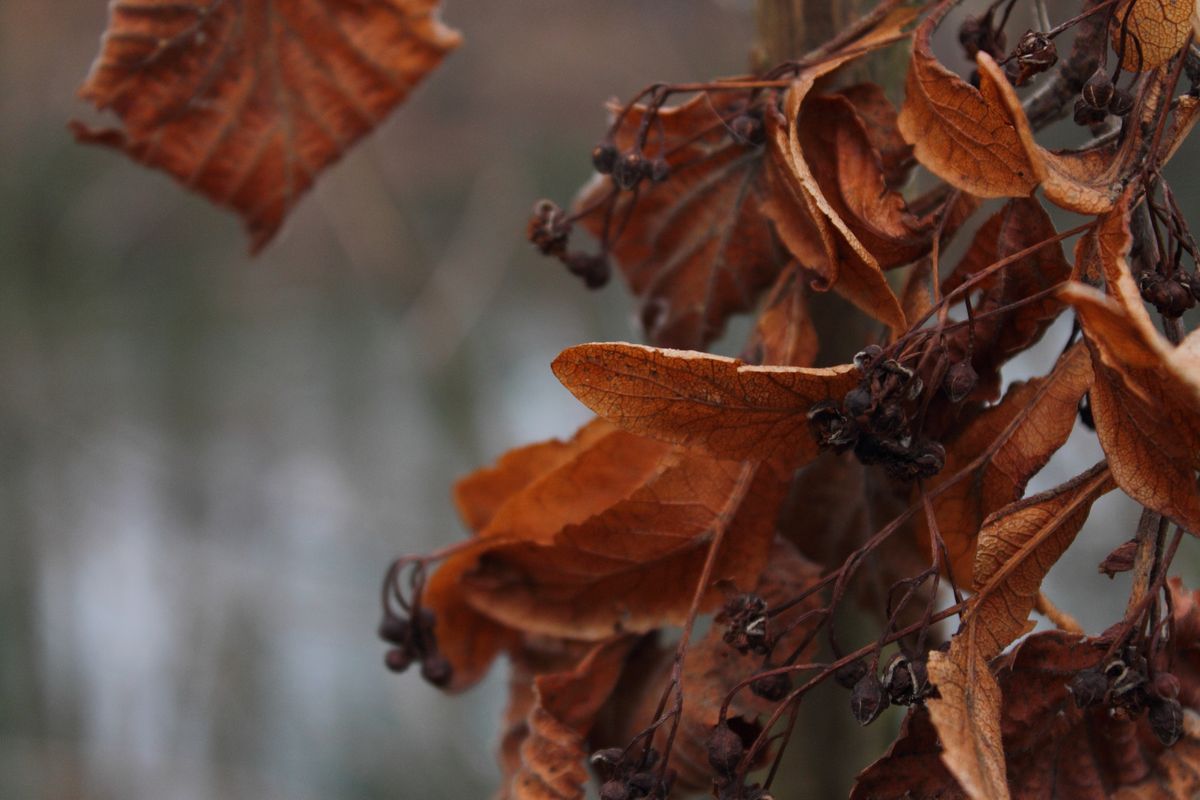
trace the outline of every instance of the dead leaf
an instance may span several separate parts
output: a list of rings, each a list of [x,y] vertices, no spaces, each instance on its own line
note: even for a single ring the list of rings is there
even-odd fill
[[[1078,344],[1064,354],[1052,372],[1045,377],[1013,385],[1000,402],[965,421],[957,434],[946,441],[946,466],[929,488],[937,487],[970,466],[970,474],[932,500],[938,525],[946,544],[955,580],[964,587],[973,584],[978,532],[989,515],[1021,498],[1028,480],[1042,468],[1067,439],[1076,421],[1078,402],[1092,383],[1091,361],[1085,348]],[[923,518],[919,518],[919,541],[927,543],[928,533]]]
[[[948,653],[934,652],[930,654],[928,664],[929,679],[941,696],[927,701],[929,714],[943,747],[941,758],[971,800],[1005,800],[1010,797],[1006,779],[1005,756],[1000,727],[1002,698],[1000,689],[976,640],[977,628],[969,625],[966,630],[954,638]]]
[[[976,627],[976,647],[982,659],[989,660],[1034,626],[1029,616],[1037,606],[1041,585],[1049,571],[1071,544],[1087,519],[1093,503],[1116,486],[1104,462],[1056,488],[1014,503],[989,516],[980,532],[975,559],[974,577],[977,593],[972,600],[964,625]]]
[[[759,315],[749,351],[755,354],[754,363],[769,365],[809,367],[815,362],[818,350],[817,333],[810,314],[806,291],[798,265],[792,263],[778,278]]]
[[[623,343],[598,343],[570,347],[557,357],[552,366],[557,378],[595,413],[634,433],[701,449],[718,459],[762,461],[778,459],[795,466],[815,458],[819,448],[806,415],[815,403],[842,397],[859,382],[858,372],[851,364],[830,368],[800,368],[746,365],[738,360],[694,352],[665,350]]]
[[[671,757],[671,765],[680,771],[676,786],[685,791],[711,788],[712,772],[707,759],[707,742],[726,696],[734,686],[757,671],[758,663],[753,655],[742,655],[724,641],[722,628],[715,624],[701,639],[694,641],[685,658],[682,675],[683,711]],[[664,689],[668,686],[675,658],[674,646],[650,647],[632,660],[620,687],[613,694],[592,744],[598,747],[625,745],[654,720],[654,714]],[[792,599],[819,577],[817,569],[785,542],[776,539],[766,566],[754,590],[771,607]],[[730,705],[729,718],[739,720],[735,728],[749,744],[761,729],[763,718],[774,706],[743,688]],[[814,597],[771,620],[778,630],[787,630],[806,611],[816,607]],[[776,644],[778,652],[790,652],[808,632],[808,626],[799,625]],[[663,735],[657,736],[660,749]]]
[[[157,0],[138,4],[115,2],[100,54],[78,94],[101,110],[112,110],[121,120],[121,128],[97,130],[73,122],[78,140],[115,147],[145,165],[162,170],[219,205],[237,210],[248,228],[254,252],[266,245],[320,172],[380,123],[461,40],[458,34],[439,23],[437,0],[333,0],[329,2],[268,0],[167,2]]]
[[[966,796],[939,756],[942,751],[938,736],[925,705],[915,705],[904,718],[897,738],[882,757],[858,775],[849,800],[913,800],[918,797],[933,800],[965,800]]]
[[[1090,394],[1098,436],[1119,486],[1135,500],[1172,518],[1191,531],[1200,531],[1200,498],[1194,473],[1200,465],[1200,337],[1193,334],[1175,349],[1154,329],[1125,260],[1130,244],[1127,214],[1118,210],[1103,219],[1086,251],[1096,254],[1098,263],[1090,268],[1105,275],[1108,296],[1075,282],[1064,289],[1061,296],[1075,307],[1096,364],[1097,380]]]
[[[990,59],[985,52],[979,55],[980,86],[977,90],[941,64],[933,54],[931,43],[932,34],[955,2],[942,2],[915,31],[913,53],[906,81],[906,97],[898,122],[901,133],[913,147],[916,158],[931,171],[954,186],[979,197],[1021,197],[1030,195],[1044,179],[1044,167],[1031,157],[1026,143],[1033,137],[1023,116],[1015,118],[1005,93],[1011,94],[1011,89],[999,71],[985,68]]]
[[[609,251],[641,305],[639,315],[650,342],[665,346],[702,348],[720,334],[729,316],[750,308],[788,260],[760,209],[766,198],[763,147],[737,141],[728,133],[728,120],[749,109],[744,93],[707,91],[680,105],[659,110],[641,155],[647,159],[664,158],[670,170],[662,183],[645,182],[634,192],[621,193],[614,203],[603,202],[612,190],[612,178],[598,174],[581,191],[574,204],[577,210],[595,208],[579,221],[590,233],[608,242]],[[613,142],[623,152],[632,148],[649,109],[637,104],[624,115]]]
[[[1196,8],[1194,0],[1129,0],[1117,6],[1112,16],[1112,45],[1115,52],[1123,54],[1121,64],[1124,69],[1135,72],[1152,70],[1166,63],[1186,45],[1193,34],[1193,18]]]
[[[630,495],[580,523],[564,525],[549,543],[523,541],[493,546],[461,581],[461,591],[478,611],[513,628],[544,635],[595,640],[617,631],[646,632],[664,625],[681,625],[688,615],[698,580],[718,530],[724,533],[715,563],[714,582],[702,601],[701,611],[713,610],[724,598],[714,584],[721,582],[749,589],[765,563],[785,485],[771,470],[668,448],[656,473]]]

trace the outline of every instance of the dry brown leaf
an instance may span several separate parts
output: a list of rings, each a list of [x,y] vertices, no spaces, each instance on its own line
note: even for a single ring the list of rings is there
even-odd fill
[[[932,800],[965,800],[966,796],[940,758],[941,748],[937,732],[924,705],[916,705],[904,718],[898,736],[884,756],[859,774],[849,800],[913,800],[917,798]]]
[[[551,442],[520,449],[502,459],[496,467],[479,471],[460,482],[457,493],[464,519],[476,530],[475,544],[455,553],[439,566],[426,585],[422,601],[435,614],[439,650],[454,668],[452,691],[466,688],[483,676],[498,653],[521,643],[521,633],[477,611],[468,601],[462,589],[463,577],[477,566],[480,556],[490,549],[511,541],[550,542],[564,526],[581,522],[625,498],[656,473],[669,446],[627,434],[600,420],[584,427],[571,442]]]
[[[618,631],[647,632],[663,625],[680,625],[685,621],[707,556],[718,532],[724,533],[715,563],[714,581],[749,589],[766,561],[785,485],[772,470],[749,464],[716,460],[702,454],[669,447],[656,473],[628,497],[581,522],[564,526],[548,544],[524,541],[492,547],[460,583],[468,602],[482,613],[509,626],[537,634],[597,640]],[[701,609],[707,612],[720,604],[723,596],[713,585],[703,599]]]
[[[1113,13],[1112,32],[1112,45],[1115,52],[1123,53],[1121,64],[1124,69],[1132,71],[1149,71],[1166,63],[1187,44],[1193,33],[1193,15],[1196,11],[1195,0],[1129,0],[1119,4]]]
[[[809,367],[815,362],[819,345],[799,267],[794,262],[781,274],[760,312],[749,351],[754,355],[752,362],[765,365]]]
[[[437,0],[247,0],[243,2],[146,0],[138,3],[114,2],[102,49],[78,94],[101,110],[111,109],[120,119],[122,128],[97,130],[73,123],[78,140],[117,147],[139,162],[164,171],[217,204],[237,210],[249,229],[254,252],[271,240],[288,213],[323,170],[384,119],[461,40],[458,34],[439,23]]]
[[[949,653],[934,652],[929,655],[928,670],[930,682],[936,687],[940,696],[926,701],[930,716],[943,747],[941,759],[971,800],[1006,800],[1010,797],[1006,777],[1005,756],[1000,727],[1002,699],[1001,691],[976,640],[977,628],[969,625],[963,632],[953,638]]]
[[[660,110],[642,153],[646,159],[664,158],[671,169],[668,179],[661,183],[644,182],[635,193],[623,193],[612,206],[601,201],[613,190],[611,177],[596,175],[575,200],[576,209],[596,208],[579,220],[594,236],[603,237],[606,229],[619,232],[609,251],[640,303],[640,319],[650,341],[661,346],[702,348],[721,333],[730,315],[750,308],[788,260],[760,209],[766,198],[763,148],[734,141],[727,133],[727,121],[748,107],[744,93],[706,92],[697,95],[681,105]],[[615,135],[615,145],[623,152],[632,148],[648,109],[637,104],[624,117]]]
[[[1200,494],[1197,490],[1195,472],[1200,465],[1200,338],[1193,334],[1175,349],[1155,330],[1125,260],[1130,244],[1127,214],[1117,210],[1103,219],[1081,251],[1095,256],[1095,262],[1082,271],[1098,271],[1106,278],[1107,296],[1077,282],[1068,286],[1061,295],[1076,308],[1097,369],[1097,380],[1090,396],[1098,435],[1118,485],[1135,500],[1170,517],[1191,531],[1200,531]]]
[[[906,99],[899,116],[899,128],[905,139],[913,146],[916,158],[931,171],[954,186],[979,197],[1018,197],[1030,195],[1044,179],[1044,169],[1037,159],[1031,158],[1027,144],[1032,138],[1023,115],[1015,118],[1005,93],[1011,94],[1011,89],[999,70],[986,69],[988,55],[980,53],[980,86],[977,90],[941,64],[933,54],[931,40],[933,32],[956,2],[944,2],[916,29],[912,56],[906,81]]]
[[[617,684],[629,653],[636,642],[635,637],[616,637],[599,644],[570,670],[540,675],[532,679],[533,690],[526,701],[530,705],[518,747],[519,762],[498,796],[498,800],[582,800],[589,774],[583,763],[588,752],[586,738],[596,717]]]
[[[665,350],[623,343],[600,343],[575,346],[562,352],[552,365],[557,378],[593,411],[631,432],[697,448],[721,459],[765,461],[777,459],[796,466],[817,456],[818,447],[806,414],[816,402],[841,398],[859,382],[859,374],[851,364],[830,368],[799,368],[745,365],[738,360],[694,352]]]
[[[1102,463],[1056,488],[1011,504],[988,517],[979,535],[975,559],[974,578],[977,593],[971,602],[964,624],[974,627],[976,647],[981,658],[989,660],[1034,626],[1029,616],[1037,605],[1042,582],[1051,568],[1071,544],[1087,519],[1093,503],[1115,487],[1106,463]]]
[[[735,685],[756,672],[761,658],[740,654],[723,639],[723,629],[715,624],[704,637],[693,642],[686,656],[682,672],[683,712],[671,756],[671,766],[680,772],[676,785],[685,792],[711,788],[712,770],[707,761],[707,742],[727,693]],[[652,722],[663,690],[669,683],[675,656],[674,646],[649,647],[634,656],[597,729],[593,746],[623,746]],[[787,543],[776,539],[768,563],[753,591],[773,607],[792,599],[818,578],[818,570]],[[730,704],[729,719],[741,718],[736,730],[751,741],[773,705],[742,688]],[[771,626],[783,631],[796,622],[803,613],[815,607],[815,597],[772,619]],[[777,652],[790,652],[808,632],[807,625],[799,625],[777,643]],[[659,735],[657,744],[661,748],[663,735]]]
[[[914,163],[912,148],[904,139],[898,127],[898,112],[879,85],[872,83],[863,83],[839,89],[836,94],[850,101],[862,122],[863,126],[873,148],[878,154],[887,186],[894,189],[904,186]]]
[[[959,433],[946,442],[947,455],[946,466],[930,487],[940,485],[984,456],[971,473],[932,501],[938,525],[946,544],[955,580],[965,587],[973,584],[977,536],[987,516],[1020,498],[1029,479],[1040,470],[1067,439],[1075,423],[1079,400],[1093,382],[1091,363],[1087,350],[1079,343],[1064,354],[1050,375],[1012,386],[1001,401],[965,422]],[[922,519],[919,529],[920,542],[927,542],[928,531]]]
[[[1011,358],[1036,343],[1066,306],[1062,300],[1052,294],[1001,313],[994,312],[1056,286],[1071,277],[1071,269],[1058,243],[1051,243],[1006,266],[979,284],[971,304],[976,315],[989,314],[976,321],[971,330],[964,328],[951,337],[948,345],[962,357],[971,348],[972,364],[980,379],[972,398],[993,401],[999,394],[1001,382],[1000,368]],[[987,220],[976,234],[966,254],[942,285],[943,294],[951,292],[973,276],[1000,260],[1052,239],[1057,234],[1053,222],[1037,200],[1021,198],[1010,201],[1002,210]]]
[[[1067,689],[1067,684],[1079,671],[1098,666],[1110,642],[1057,631],[1033,634],[1002,660],[995,679],[1002,697],[1001,733],[1007,764],[1007,788],[1012,797],[1045,800],[1099,800],[1110,797],[1142,800],[1194,797],[1200,788],[1200,718],[1196,715],[1189,687],[1200,686],[1194,678],[1182,678],[1181,701],[1186,698],[1184,738],[1166,750],[1152,733],[1144,715],[1131,722],[1109,714],[1104,706],[1080,711]],[[916,770],[922,770],[921,797],[956,798],[963,795],[949,775],[927,766],[948,742],[932,735],[920,709],[912,710],[902,737],[885,756],[859,776],[867,790],[906,780]],[[1178,653],[1194,653],[1197,640],[1191,635],[1179,637]],[[865,794],[857,788],[852,798],[889,800],[904,794]]]

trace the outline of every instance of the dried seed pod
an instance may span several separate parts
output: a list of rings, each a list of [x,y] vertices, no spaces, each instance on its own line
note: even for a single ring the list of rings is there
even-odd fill
[[[1013,52],[1013,57],[1006,66],[1006,73],[1012,83],[1017,86],[1022,86],[1028,83],[1033,76],[1051,68],[1058,60],[1057,50],[1054,42],[1043,33],[1029,30],[1022,36]]]
[[[629,152],[619,158],[612,169],[612,176],[618,187],[625,190],[633,190],[647,175],[647,162],[641,154],[636,152]]]
[[[1099,566],[1099,572],[1106,574],[1109,578],[1113,578],[1115,574],[1130,571],[1134,566],[1138,542],[1134,539],[1121,544],[1105,557]]]
[[[1085,83],[1081,93],[1081,97],[1088,107],[1100,111],[1107,110],[1115,92],[1115,87],[1111,79],[1103,68],[1099,68]]]
[[[889,701],[883,685],[879,678],[872,672],[868,672],[854,687],[851,696],[851,711],[857,721],[864,726],[874,721],[889,706]]]
[[[600,800],[630,800],[633,796],[630,792],[630,788],[624,780],[614,779],[606,782],[601,786],[599,794]]]
[[[1175,675],[1167,672],[1158,672],[1151,681],[1148,690],[1151,696],[1165,700],[1174,700],[1178,698],[1181,687],[1179,680]]]
[[[773,702],[778,702],[788,695],[792,688],[791,678],[786,674],[774,674],[755,679],[750,685],[751,692],[758,697]]]
[[[1148,717],[1151,728],[1162,744],[1169,747],[1175,744],[1183,734],[1183,709],[1179,701],[1175,699],[1169,699],[1151,698]]]
[[[431,653],[422,660],[421,674],[424,679],[434,686],[442,689],[449,684],[453,676],[453,668],[448,660],[436,653]]]
[[[559,257],[566,253],[572,226],[567,220],[565,212],[556,204],[550,200],[542,199],[535,204],[527,225],[527,239],[535,245],[542,254]]]
[[[607,175],[613,172],[618,156],[617,148],[611,142],[602,142],[593,149],[591,155],[593,167],[598,173]]]
[[[718,773],[728,776],[733,775],[745,752],[745,747],[741,737],[730,728],[726,723],[722,722],[714,728],[708,739],[707,746],[707,754],[709,763]]]
[[[952,403],[958,403],[965,399],[974,389],[978,381],[978,375],[969,360],[963,360],[952,365],[947,371],[942,384],[943,391]]]
[[[391,614],[387,614],[381,622],[378,629],[378,635],[384,641],[396,645],[404,644],[410,636],[411,627],[408,619]]]
[[[865,373],[876,364],[882,355],[883,351],[880,346],[872,344],[860,351],[854,356],[853,361],[855,366],[861,373]]]
[[[734,118],[730,123],[730,130],[736,140],[741,144],[749,146],[759,146],[765,141],[765,128],[761,116],[753,113],[745,113]]]
[[[867,665],[861,660],[856,660],[844,665],[836,670],[834,674],[835,681],[844,688],[851,689],[864,677],[867,671]]]
[[[666,181],[670,174],[670,167],[668,162],[663,158],[657,158],[649,162],[647,169],[647,173],[652,182],[659,183]]]
[[[869,390],[860,386],[851,390],[846,395],[843,402],[843,407],[847,415],[855,418],[864,417],[872,411],[875,405],[875,401]]]
[[[1081,97],[1075,101],[1073,112],[1073,119],[1076,124],[1086,127],[1092,127],[1103,123],[1107,116],[1107,111],[1091,108]]]
[[[596,751],[590,756],[589,760],[593,767],[605,778],[611,777],[616,774],[625,756],[625,751],[617,746]]]
[[[1087,708],[1103,702],[1108,689],[1108,679],[1098,669],[1084,669],[1077,673],[1067,685],[1067,689],[1072,695],[1078,708]]]
[[[723,637],[724,641],[742,653],[755,652],[763,655],[771,650],[772,640],[769,631],[766,613],[767,604],[760,596],[752,594],[741,594],[728,601],[723,609],[719,619],[728,625]]]
[[[388,670],[397,674],[405,672],[411,664],[413,660],[411,652],[406,647],[396,647],[388,650],[385,654],[385,665]]]
[[[598,289],[607,284],[611,275],[611,270],[608,260],[602,255],[596,255],[581,253],[569,253],[560,258],[571,273],[583,279],[585,286],[589,289]]]
[[[1106,109],[1115,116],[1122,117],[1127,116],[1134,106],[1134,97],[1127,91],[1116,87]]]
[[[920,444],[916,449],[912,462],[919,477],[932,477],[941,472],[945,465],[946,457],[946,451],[940,443],[933,441],[927,441]]]

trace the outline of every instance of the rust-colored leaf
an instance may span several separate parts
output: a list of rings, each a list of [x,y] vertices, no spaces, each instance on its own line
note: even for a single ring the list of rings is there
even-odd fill
[[[978,534],[987,516],[1021,498],[1028,480],[1042,468],[1067,439],[1075,423],[1078,402],[1094,380],[1087,350],[1078,344],[1065,353],[1050,375],[1012,386],[999,403],[973,416],[947,444],[947,465],[932,485],[938,486],[968,467],[971,472],[932,501],[938,525],[945,541],[956,581],[967,587],[974,581],[975,552]],[[922,523],[920,536],[927,541],[928,531]]]
[[[817,456],[818,443],[810,430],[807,413],[816,402],[843,397],[860,379],[852,364],[829,368],[798,368],[746,365],[738,360],[694,352],[665,350],[623,343],[599,343],[569,347],[554,360],[553,369],[560,381],[594,412],[632,432],[702,449],[716,458],[763,461],[778,459],[796,466]]]
[[[1001,691],[976,640],[977,627],[969,626],[953,639],[949,653],[934,652],[930,654],[928,668],[930,681],[936,686],[940,697],[927,701],[930,716],[942,744],[942,760],[971,800],[1005,800],[1010,797],[1006,779],[1005,756],[1001,733]]]
[[[1117,6],[1113,14],[1112,37],[1114,50],[1122,55],[1122,68],[1132,71],[1147,71],[1165,64],[1185,46],[1193,34],[1193,15],[1196,11],[1195,0],[1128,0]]]
[[[94,130],[80,123],[72,124],[78,140],[117,147],[139,162],[164,171],[217,204],[237,210],[247,225],[254,251],[263,248],[319,173],[374,127],[459,43],[459,36],[438,21],[436,0],[213,0],[122,2],[111,3],[111,19],[100,53],[79,94],[101,110],[110,109],[120,118],[121,128]]]
[[[747,589],[752,587],[766,559],[785,485],[773,471],[753,465],[712,459],[706,455],[669,447],[654,475],[628,497],[581,522],[563,526],[550,543],[518,542],[492,547],[464,579],[461,588],[470,603],[491,618],[532,633],[586,639],[601,639],[616,630],[645,632],[666,624],[681,625],[687,616],[701,571],[718,532],[723,534],[715,563],[714,580]],[[702,610],[709,611],[721,602],[721,594],[712,585],[702,601]]]
[[[906,81],[906,99],[899,116],[900,130],[922,164],[954,186],[980,197],[1018,197],[1030,195],[1044,179],[1044,169],[1038,160],[1030,157],[1028,144],[1033,138],[1023,114],[1014,115],[1010,100],[1011,88],[985,52],[979,55],[980,86],[977,90],[941,64],[932,52],[931,39],[934,31],[956,2],[944,2],[916,29],[912,56]]]
[[[722,627],[714,625],[705,636],[693,643],[686,654],[682,674],[683,711],[671,756],[671,765],[680,772],[676,784],[683,791],[711,788],[712,770],[707,761],[707,742],[726,696],[734,686],[758,671],[760,660],[751,655],[741,655],[724,640]],[[596,731],[594,746],[623,746],[653,721],[664,688],[669,684],[675,659],[674,646],[649,647],[635,654]],[[786,542],[776,540],[769,560],[753,590],[772,607],[792,599],[818,578],[818,570]],[[728,719],[739,719],[739,731],[750,741],[761,727],[763,718],[774,706],[743,688],[731,702]],[[777,652],[789,653],[810,630],[798,621],[801,615],[815,607],[815,597],[771,619],[772,627],[783,632],[795,625],[776,645]],[[657,745],[661,747],[665,731],[658,734]]]
[[[952,336],[948,345],[962,357],[970,348],[972,365],[981,379],[972,397],[991,401],[998,396],[1001,382],[1000,369],[1010,358],[1037,343],[1066,305],[1052,293],[1032,302],[1022,302],[1063,282],[1072,274],[1059,243],[1051,242],[1023,258],[1009,264],[980,283],[972,302],[974,314],[979,318],[969,330],[964,328]],[[1056,234],[1053,222],[1037,200],[1022,198],[1011,201],[999,212],[988,219],[976,234],[967,253],[943,283],[942,293],[951,292],[976,274],[1003,259],[1052,239]],[[1016,308],[1002,310],[1020,302]]]
[[[941,745],[927,709],[923,704],[911,709],[902,722],[898,736],[885,755],[859,774],[849,800],[912,800],[916,798],[927,798],[939,800],[963,800],[966,796],[940,757]]]
[[[1097,379],[1090,395],[1098,435],[1118,485],[1135,500],[1174,519],[1191,531],[1200,530],[1200,497],[1194,476],[1200,464],[1200,338],[1194,334],[1174,348],[1156,331],[1143,304],[1125,259],[1130,244],[1127,215],[1119,210],[1105,217],[1085,252],[1096,254],[1098,262],[1093,268],[1105,275],[1107,296],[1081,284],[1070,284],[1062,296],[1075,307],[1096,363]]]
[[[518,689],[517,707],[528,705],[524,722],[512,743],[517,746],[514,769],[506,778],[507,785],[499,793],[498,800],[582,800],[589,776],[583,762],[588,752],[586,738],[596,717],[617,684],[629,653],[636,642],[635,637],[621,636],[598,644],[570,670],[540,675],[531,679],[532,692],[525,688]]]
[[[816,359],[819,344],[816,330],[809,312],[809,306],[799,267],[794,262],[779,277],[759,314],[750,351],[755,355],[754,362],[767,365],[810,367]]]
[[[737,141],[728,134],[728,120],[748,109],[744,93],[705,92],[680,105],[659,110],[642,154],[648,160],[663,158],[669,167],[668,179],[660,183],[646,182],[635,192],[623,193],[613,205],[603,202],[613,189],[611,177],[596,175],[575,200],[576,209],[596,208],[581,218],[581,224],[595,236],[609,240],[609,252],[640,302],[640,319],[650,341],[661,346],[701,348],[719,335],[730,315],[750,309],[760,292],[770,284],[787,260],[760,208],[767,198],[762,146]],[[636,105],[625,114],[613,140],[621,152],[631,149],[649,111],[645,105]]]
[[[1057,488],[1014,503],[991,515],[980,532],[975,559],[974,577],[977,593],[972,600],[965,624],[976,628],[976,647],[983,659],[989,660],[1033,627],[1029,616],[1037,605],[1041,585],[1050,569],[1067,549],[1086,521],[1093,503],[1115,487],[1106,463],[1102,463]]]

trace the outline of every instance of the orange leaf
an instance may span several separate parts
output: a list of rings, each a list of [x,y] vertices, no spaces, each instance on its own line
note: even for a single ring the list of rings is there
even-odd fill
[[[930,47],[932,34],[955,2],[943,2],[915,31],[912,57],[906,81],[906,99],[899,116],[900,131],[913,147],[917,159],[934,173],[954,186],[980,197],[1018,197],[1031,195],[1044,178],[1044,169],[1038,160],[1030,157],[1031,131],[1018,105],[1014,114],[1011,88],[999,70],[986,68],[995,65],[984,52],[979,55],[980,87],[976,89],[939,63]]]
[[[463,579],[461,590],[478,611],[511,627],[538,634],[595,640],[612,634],[614,630],[645,632],[666,624],[679,625],[685,621],[707,556],[717,532],[724,532],[712,581],[750,589],[767,557],[785,484],[770,470],[673,449],[664,456],[656,473],[631,495],[582,522],[563,526],[550,543],[520,542],[492,547]],[[723,599],[715,586],[707,587],[701,610],[710,611]]]
[[[1049,376],[1013,385],[1000,402],[971,418],[947,443],[947,464],[932,486],[939,486],[969,467],[971,472],[933,500],[934,512],[948,551],[955,579],[963,586],[972,586],[978,533],[988,515],[1021,498],[1028,480],[1042,468],[1067,439],[1074,426],[1079,400],[1092,384],[1093,376],[1087,349],[1078,344],[1065,353]],[[919,528],[922,543],[929,539],[923,518]]]
[[[851,364],[830,368],[798,368],[746,365],[737,360],[695,352],[666,350],[621,343],[584,344],[564,350],[552,363],[556,377],[591,410],[632,432],[700,449],[717,458],[762,461],[778,459],[795,466],[816,457],[819,449],[806,415],[815,403],[842,397],[859,382],[859,374]]]
[[[755,354],[754,363],[770,365],[809,367],[815,362],[819,345],[815,327],[809,312],[808,302],[798,266],[793,263],[781,274],[759,314],[750,351]]]
[[[750,309],[759,292],[769,285],[787,260],[760,209],[766,197],[762,146],[739,143],[727,134],[727,119],[748,108],[744,94],[729,92],[702,92],[679,106],[660,109],[643,152],[645,159],[665,158],[671,172],[663,183],[646,182],[634,193],[622,193],[611,206],[602,200],[612,191],[612,179],[599,174],[581,190],[575,209],[596,208],[579,219],[584,227],[599,238],[614,230],[617,238],[609,242],[609,252],[641,303],[640,318],[650,341],[658,345],[701,348],[720,334],[729,315]],[[626,113],[615,134],[615,144],[622,152],[632,147],[649,109],[639,104]]]
[[[1193,33],[1193,15],[1196,9],[1195,0],[1128,0],[1117,7],[1113,13],[1112,36],[1114,51],[1122,53],[1122,68],[1132,71],[1149,71],[1166,63],[1187,44]],[[1124,30],[1120,24],[1125,21]]]
[[[1135,500],[1170,517],[1190,531],[1200,531],[1200,494],[1197,490],[1195,473],[1200,464],[1200,336],[1193,334],[1175,349],[1155,330],[1124,260],[1130,245],[1127,212],[1116,211],[1104,218],[1080,250],[1096,256],[1094,267],[1106,278],[1108,297],[1078,282],[1063,289],[1062,296],[1075,307],[1096,363],[1097,379],[1090,395],[1098,435],[1118,485]]]
[[[1034,625],[1028,618],[1037,603],[1041,585],[1050,569],[1068,548],[1087,519],[1093,502],[1115,487],[1106,464],[1102,463],[1059,487],[1012,504],[991,515],[980,532],[975,559],[974,580],[978,591],[971,604],[965,624],[975,628],[976,647],[983,659],[990,660]]]
[[[976,627],[971,626],[954,638],[948,653],[931,652],[928,663],[929,678],[941,697],[928,699],[927,707],[943,747],[942,760],[971,800],[1006,800],[1009,796],[1001,729],[1001,692],[975,639]]]
[[[117,147],[144,165],[163,170],[216,203],[237,210],[248,227],[254,252],[264,247],[320,172],[378,124],[459,42],[459,35],[438,22],[436,0],[379,0],[369,3],[352,0],[248,0],[244,2],[149,0],[139,3],[114,2],[102,49],[79,93],[99,109],[112,109],[122,122],[119,129],[95,130],[73,122],[78,140]]]

